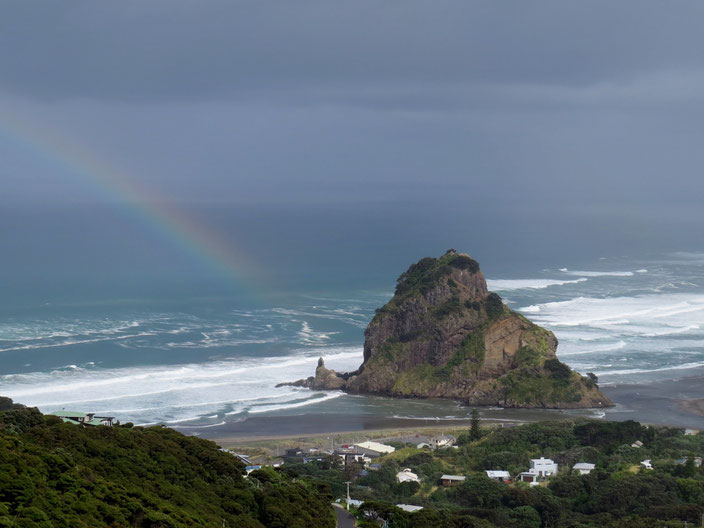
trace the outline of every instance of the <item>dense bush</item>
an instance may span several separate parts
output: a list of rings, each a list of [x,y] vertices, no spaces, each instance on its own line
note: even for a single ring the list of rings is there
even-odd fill
[[[214,443],[182,434],[164,427],[85,427],[64,423],[53,417],[43,417],[36,409],[12,408],[0,414],[0,527],[65,527],[69,528],[120,527],[235,527],[254,528],[263,526],[332,528],[335,524],[329,500],[313,483],[299,478],[296,482],[272,470],[258,473],[255,479],[243,479],[244,467],[234,456],[219,450]]]
[[[492,320],[504,314],[504,307],[503,302],[500,296],[496,293],[490,292],[488,295],[485,303],[487,314]]]
[[[353,485],[353,497],[368,501],[363,508],[368,523],[386,520],[391,528],[480,527],[536,528],[540,527],[569,528],[621,527],[638,528],[683,526],[683,522],[699,523],[704,512],[704,468],[697,468],[693,462],[675,464],[673,458],[701,456],[704,451],[704,435],[685,436],[680,429],[647,427],[635,422],[570,421],[552,421],[495,430],[484,434],[480,440],[472,440],[467,432],[460,448],[427,452],[406,448],[382,459],[382,469],[358,480]],[[560,465],[559,475],[540,486],[532,487],[520,482],[509,485],[491,480],[484,473],[484,469],[505,469],[514,475],[529,468],[530,458],[553,457]],[[423,480],[411,496],[395,482],[396,470],[409,466]],[[441,473],[465,475],[467,479],[458,486],[447,488],[438,485]],[[598,467],[588,475],[573,474],[570,469],[576,462],[594,462]],[[392,506],[401,502],[424,506],[420,512],[406,513]],[[639,460],[652,458],[657,469],[649,471],[640,468]],[[640,450],[629,445],[638,438],[645,444]]]

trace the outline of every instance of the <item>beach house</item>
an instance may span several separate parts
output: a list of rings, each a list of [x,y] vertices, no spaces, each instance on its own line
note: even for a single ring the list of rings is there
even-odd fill
[[[499,470],[487,470],[486,472],[487,476],[493,480],[501,482],[510,482],[511,477],[509,471]]]
[[[558,464],[552,460],[542,457],[539,459],[531,459],[530,472],[536,474],[540,477],[550,477],[556,475],[558,471]]]
[[[530,469],[528,471],[520,473],[518,476],[518,480],[522,482],[526,482],[532,485],[537,485],[540,480],[556,475],[558,471],[558,464],[552,460],[542,457],[539,459],[531,459]]]
[[[115,418],[110,416],[98,416],[94,413],[87,413],[76,411],[55,411],[46,414],[61,418],[64,422],[78,425],[97,426],[106,426],[111,427]]]
[[[410,468],[406,468],[401,471],[397,473],[396,478],[399,483],[408,482],[415,482],[420,483],[420,479],[417,474],[413,473]]]
[[[360,452],[364,452],[370,454],[374,454],[377,456],[394,452],[395,448],[391,446],[371,441],[367,441],[355,444],[354,444]]]
[[[444,487],[452,487],[457,485],[465,481],[467,477],[463,476],[443,474],[440,479],[441,483]]]
[[[373,457],[378,457],[378,455],[370,455],[359,450],[353,447],[343,447],[335,450],[333,454],[340,457],[343,461],[346,466],[356,462],[364,464],[369,463]]]
[[[527,471],[525,472],[521,472],[516,478],[521,482],[525,482],[532,486],[538,485],[539,481],[539,476],[531,471]]]
[[[580,462],[581,463],[576,463],[572,468],[573,471],[577,472],[581,475],[585,475],[590,473],[595,468],[595,464]]]
[[[454,445],[456,441],[455,437],[451,435],[441,435],[434,437],[430,438],[429,443],[432,448],[436,449],[440,449],[450,447]]]
[[[405,504],[401,503],[402,504],[396,504],[396,506],[406,512],[410,512],[410,513],[418,511],[423,509],[423,507],[421,506]]]

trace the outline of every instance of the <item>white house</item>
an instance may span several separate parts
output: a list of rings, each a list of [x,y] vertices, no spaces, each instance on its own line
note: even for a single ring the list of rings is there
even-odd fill
[[[439,436],[430,438],[429,443],[433,448],[438,449],[450,447],[454,445],[456,441],[455,437],[451,435],[443,435]]]
[[[399,483],[408,482],[421,482],[417,474],[413,473],[410,468],[406,468],[401,471],[397,473],[396,478]]]
[[[590,473],[595,468],[595,464],[580,462],[581,463],[576,463],[572,468],[573,471],[577,471],[581,475],[585,475]]]
[[[510,482],[510,474],[508,471],[500,470],[487,470],[486,473],[488,477],[494,480],[501,482]]]
[[[635,448],[639,448],[643,447],[644,444],[639,440],[638,440],[631,444],[631,447]]]
[[[552,460],[542,457],[539,459],[531,459],[530,472],[536,474],[540,477],[548,477],[556,475],[558,472],[558,464]]]
[[[648,460],[641,461],[640,464],[642,466],[646,469],[651,470],[653,469],[653,467],[650,459],[646,459]]]
[[[530,486],[537,486],[539,483],[539,478],[538,474],[531,471],[526,471],[528,472],[523,472],[518,475],[517,478],[519,481],[529,483]]]

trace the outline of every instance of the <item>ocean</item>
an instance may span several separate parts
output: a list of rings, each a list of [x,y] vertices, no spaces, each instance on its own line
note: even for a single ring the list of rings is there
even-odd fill
[[[4,212],[15,227],[2,233],[6,256],[2,284],[5,301],[0,312],[0,394],[47,412],[63,409],[93,411],[137,424],[168,424],[199,435],[211,428],[240,425],[252,435],[268,417],[284,417],[301,423],[308,417],[355,415],[364,423],[378,417],[400,420],[465,420],[470,412],[456,402],[401,400],[275,386],[312,375],[319,356],[330,369],[353,370],[362,362],[363,331],[377,309],[392,296],[395,278],[412,262],[428,255],[439,255],[451,245],[478,258],[490,286],[512,308],[553,331],[559,339],[558,357],[577,371],[597,374],[601,387],[644,386],[704,376],[704,253],[692,243],[686,249],[627,247],[617,241],[601,248],[592,236],[588,244],[575,239],[573,252],[563,246],[549,251],[554,237],[536,248],[536,240],[494,227],[495,235],[467,236],[463,224],[437,238],[427,225],[409,234],[411,212],[401,207],[397,223],[388,224],[389,207],[365,211],[297,210],[297,214],[243,212],[217,217],[222,225],[244,225],[238,242],[260,264],[256,280],[223,278],[155,236],[110,211],[92,215],[90,226],[80,220],[89,215],[86,211],[53,213],[54,223],[27,220],[27,212]],[[625,402],[605,414],[616,419],[635,417]],[[494,419],[521,419],[521,411],[488,411]],[[576,411],[575,415],[603,417],[605,411]],[[701,419],[691,416],[691,426],[701,425]],[[503,234],[508,243],[495,249]]]

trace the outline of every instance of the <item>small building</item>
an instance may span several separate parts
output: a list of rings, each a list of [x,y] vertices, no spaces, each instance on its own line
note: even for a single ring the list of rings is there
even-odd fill
[[[396,504],[396,506],[404,511],[409,512],[413,512],[418,511],[424,509],[422,508],[424,507],[420,506],[405,504]]]
[[[428,443],[426,442],[422,442],[417,444],[417,449],[431,449],[431,445]]]
[[[644,444],[639,440],[638,440],[631,444],[632,449],[633,448],[639,448],[643,447]]]
[[[248,465],[250,466],[246,466],[245,468],[247,475],[256,470],[259,470],[263,467],[260,465]]]
[[[298,447],[294,448],[287,448],[285,451],[284,457],[289,458],[303,458],[305,455],[304,451],[302,450]]]
[[[486,473],[488,477],[494,480],[501,482],[507,482],[507,483],[511,481],[511,477],[509,471],[499,470],[487,470]]]
[[[399,483],[408,482],[415,482],[419,483],[420,480],[417,474],[413,473],[410,468],[406,468],[401,471],[397,473],[396,478]]]
[[[466,476],[450,475],[442,475],[440,481],[441,479],[441,484],[445,487],[452,487],[458,485],[466,480]]]
[[[675,464],[679,465],[683,465],[687,463],[690,459],[692,460],[695,467],[698,468],[702,466],[702,457],[683,457],[675,461]]]
[[[558,472],[558,464],[552,460],[542,457],[539,459],[531,459],[530,472],[537,474],[540,477],[550,477],[556,475]]]
[[[94,413],[87,413],[76,411],[66,411],[62,410],[49,413],[47,414],[61,418],[64,422],[78,425],[101,426],[106,426],[111,427],[115,418],[110,416],[98,416]]]
[[[334,455],[340,457],[346,466],[356,462],[364,464],[371,461],[371,457],[368,455],[360,451],[353,448],[348,449],[340,449],[334,451]]]
[[[383,444],[377,442],[369,441],[364,442],[355,444],[356,447],[362,449],[366,451],[372,451],[378,453],[379,455],[391,453],[395,451],[394,447]]]
[[[446,448],[450,447],[454,445],[456,441],[455,437],[451,435],[443,435],[430,438],[429,443],[434,449],[439,449]]]
[[[685,428],[684,434],[689,436],[690,435],[696,435],[700,432],[698,430],[694,429],[687,428],[686,430]]]
[[[526,471],[528,472],[523,472],[519,474],[517,478],[521,482],[525,482],[532,486],[537,486],[539,483],[540,476],[532,471]]]
[[[652,470],[653,468],[652,464],[650,459],[646,459],[648,460],[641,461],[640,464],[642,466],[646,469],[648,470]]]
[[[590,473],[591,471],[595,469],[595,464],[580,462],[581,463],[576,463],[572,468],[572,470],[577,472],[581,475],[585,475]]]

